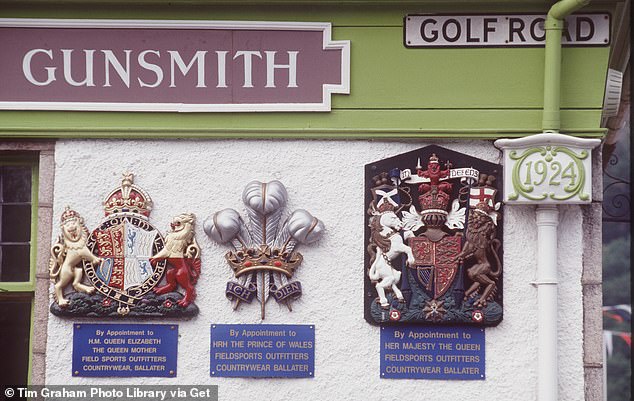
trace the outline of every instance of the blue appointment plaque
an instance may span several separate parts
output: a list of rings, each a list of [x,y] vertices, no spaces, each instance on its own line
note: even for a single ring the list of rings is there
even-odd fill
[[[315,331],[313,325],[271,325],[215,324],[211,326],[210,373],[211,377],[268,377],[297,378],[314,377],[314,361]]]
[[[485,380],[485,333],[483,328],[469,326],[461,327],[453,327],[382,326],[381,331],[381,360],[380,364],[381,378],[406,379],[468,380]]]
[[[142,324],[87,324],[75,323],[73,335],[73,359],[72,364],[73,376],[98,377],[176,377],[177,362],[178,325]]]

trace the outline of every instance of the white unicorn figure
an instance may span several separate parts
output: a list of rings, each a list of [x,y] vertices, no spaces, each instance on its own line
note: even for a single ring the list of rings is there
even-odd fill
[[[386,291],[392,291],[396,297],[400,302],[406,302],[398,286],[401,276],[401,272],[395,269],[392,264],[392,260],[397,256],[403,253],[407,255],[407,265],[413,265],[415,261],[411,248],[405,244],[399,232],[403,228],[404,224],[393,210],[380,212],[371,206],[370,231],[370,241],[367,249],[370,256],[370,267],[368,273],[369,278],[375,285],[381,307],[385,309],[389,309],[389,303],[385,295]]]

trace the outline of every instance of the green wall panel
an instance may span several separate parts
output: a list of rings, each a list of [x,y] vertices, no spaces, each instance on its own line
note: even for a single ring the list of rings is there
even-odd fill
[[[333,39],[351,41],[351,95],[332,95],[333,111],[328,113],[183,113],[141,113],[0,111],[0,135],[17,137],[148,136],[269,136],[352,137],[362,136],[397,137],[448,135],[491,138],[540,131],[543,96],[544,48],[420,49],[408,49],[403,46],[403,18],[407,13],[530,12],[545,12],[552,2],[527,0],[442,2],[422,1],[381,2],[377,1],[269,1],[258,0],[229,2],[144,0],[130,1],[0,1],[0,18],[82,18],[318,21],[333,23]],[[608,47],[593,48],[564,48],[562,67],[562,130],[580,135],[601,136],[600,120],[609,51]],[[583,11],[610,12],[614,6],[613,2],[597,1]]]
[[[540,132],[541,110],[464,110],[335,110],[329,113],[260,113],[246,114],[224,113],[202,114],[65,112],[0,112],[0,135],[18,137],[79,137],[83,136],[102,137],[118,136],[141,137],[189,137],[208,136],[217,137],[240,136],[249,137],[258,135],[288,137],[297,135],[315,137],[333,137],[346,138],[366,135],[385,138],[435,136],[439,134],[456,137],[463,136],[491,138]],[[600,111],[564,110],[562,114],[562,123],[569,132],[585,136],[599,136],[604,132],[599,127]]]
[[[402,27],[348,27],[335,29],[335,39],[349,39],[351,43],[351,96],[334,96],[334,107],[341,108],[541,108],[543,99],[544,48],[415,49],[404,47],[402,43],[403,36]],[[609,47],[594,48],[565,48],[563,52],[562,77],[562,108],[601,108],[602,102]]]

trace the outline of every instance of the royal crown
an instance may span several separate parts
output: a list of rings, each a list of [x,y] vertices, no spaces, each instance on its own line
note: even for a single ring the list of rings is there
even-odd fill
[[[432,189],[422,195],[419,196],[419,203],[421,207],[421,213],[424,213],[432,211],[438,211],[438,210],[446,212],[448,204],[450,199],[450,195],[441,190],[435,185]]]
[[[422,195],[419,196],[419,202],[421,206],[421,213],[422,219],[426,226],[431,227],[440,227],[444,225],[447,219],[448,211],[447,213],[447,208],[450,198],[448,194],[442,191],[435,185],[431,190]]]
[[[106,216],[116,213],[129,212],[139,214],[148,217],[151,211],[152,205],[152,200],[144,190],[133,184],[134,175],[131,173],[124,173],[123,176],[121,186],[112,191],[106,198],[103,204]]]
[[[276,248],[271,249],[270,246],[262,245],[258,248],[250,248],[245,250],[233,251],[228,252],[225,256],[232,269],[233,268],[236,278],[244,274],[261,270],[264,271],[273,271],[281,273],[291,278],[295,270],[301,263],[303,259],[302,255],[297,252],[281,252],[281,250]]]
[[[66,206],[65,209],[60,218],[60,222],[62,226],[63,225],[67,222],[71,220],[77,219],[81,219],[81,216],[76,211],[71,209],[70,206]]]

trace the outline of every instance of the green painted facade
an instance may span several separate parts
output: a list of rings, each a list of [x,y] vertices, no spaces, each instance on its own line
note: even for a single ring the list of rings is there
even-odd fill
[[[332,95],[332,112],[242,113],[166,113],[0,111],[0,135],[6,137],[38,138],[45,137],[185,137],[340,138],[344,139],[371,138],[397,139],[422,137],[483,138],[515,137],[540,132],[543,102],[544,48],[495,48],[409,49],[403,46],[403,18],[406,14],[427,13],[546,13],[552,2],[540,1],[506,1],[418,2],[376,1],[241,1],[229,2],[197,1],[114,1],[0,1],[0,18],[184,19],[271,21],[317,21],[333,23],[333,39],[351,41],[350,95]],[[608,65],[609,47],[569,47],[562,50],[561,131],[579,136],[601,137],[605,131],[600,127],[605,81]],[[583,12],[613,12],[614,2],[598,1],[585,8]]]

